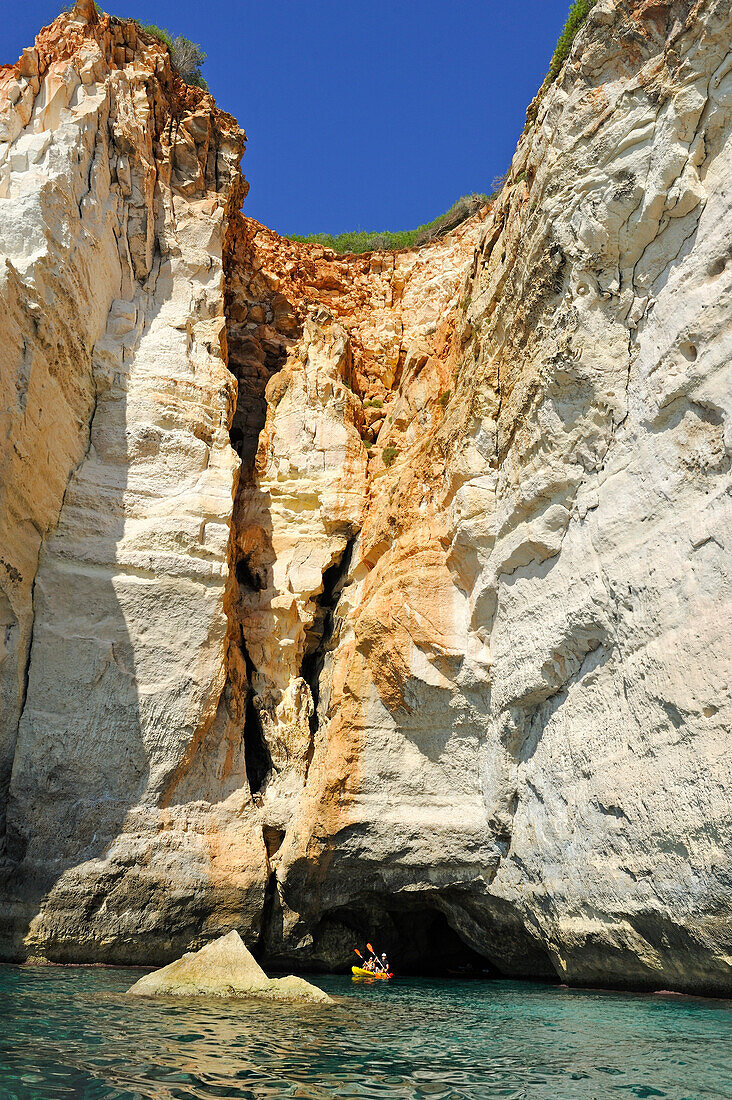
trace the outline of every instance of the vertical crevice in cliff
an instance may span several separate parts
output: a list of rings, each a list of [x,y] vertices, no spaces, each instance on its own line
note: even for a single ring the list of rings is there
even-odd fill
[[[309,686],[313,704],[313,709],[310,719],[311,742],[306,764],[306,775],[312,756],[319,719],[318,713],[320,701],[320,681],[329,647],[335,632],[336,619],[335,612],[343,588],[349,572],[355,540],[355,535],[347,543],[343,551],[329,567],[324,571],[322,589],[316,600],[316,614],[312,625],[307,635],[305,652],[301,666],[301,676]]]
[[[268,588],[267,565],[243,549],[246,502],[257,493],[256,456],[267,413],[266,389],[268,381],[284,367],[289,348],[300,334],[302,327],[294,307],[262,269],[256,246],[257,227],[237,214],[232,217],[226,242],[225,269],[225,310],[229,369],[237,380],[237,397],[229,433],[231,445],[242,461],[235,495],[229,553],[230,587],[228,609],[234,640],[228,659],[227,675],[231,689],[239,698],[239,714],[243,716],[242,736],[248,781],[252,797],[260,794],[272,771],[273,763],[256,700],[255,678],[258,671],[248,647],[244,619],[254,596]],[[236,667],[245,665],[245,688]]]
[[[226,314],[229,369],[237,379],[238,390],[236,406],[230,430],[231,444],[242,460],[241,480],[243,488],[252,481],[260,433],[265,424],[267,408],[265,394],[267,382],[284,367],[288,349],[300,334],[301,326],[295,308],[278,289],[277,283],[263,272],[256,251],[257,229],[237,215],[233,220],[226,263]]]
[[[247,681],[247,688],[244,715],[244,750],[247,778],[252,796],[259,794],[272,770],[272,761],[265,737],[260,714],[255,704],[255,693],[253,681],[255,669],[242,634],[240,644],[246,667]]]
[[[253,950],[255,957],[261,960],[266,956],[268,938],[273,920],[278,894],[277,888],[278,884],[276,871],[271,868],[269,846],[265,832],[265,844],[267,848],[267,865],[269,869],[262,907],[258,938]]]
[[[18,718],[18,726],[16,732],[16,740],[21,721],[26,708],[30,681],[30,672],[34,637],[36,613],[36,587],[38,571],[38,563],[31,587],[30,598],[30,607],[31,619],[28,640],[28,646],[23,670],[22,689]],[[40,561],[40,553],[43,547],[43,539],[39,548],[39,563]]]

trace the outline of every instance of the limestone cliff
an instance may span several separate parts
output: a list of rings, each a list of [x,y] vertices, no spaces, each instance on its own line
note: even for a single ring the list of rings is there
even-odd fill
[[[166,926],[157,908],[172,904],[171,867],[194,876],[196,861],[175,853],[215,828],[215,815],[200,827],[195,807],[160,809],[164,793],[190,745],[212,723],[222,687],[229,522],[238,463],[227,438],[237,388],[226,365],[223,250],[229,215],[245,194],[238,168],[244,136],[203,92],[185,86],[171,68],[166,50],[134,26],[78,7],[74,14],[60,16],[14,66],[3,70],[0,88],[4,145],[0,146],[3,440],[0,522],[3,565],[2,754],[6,896],[0,918],[11,952],[57,952],[59,957],[107,957],[113,943],[132,957],[143,935]],[[174,844],[163,821],[177,821]]]
[[[345,257],[285,240],[239,214],[241,134],[201,91],[183,86],[160,45],[110,17],[61,16],[0,83],[6,130],[0,152],[4,432],[2,467],[2,741],[7,781],[2,948],[6,956],[164,962],[235,925],[270,963],[341,967],[364,932],[419,967],[433,942],[504,974],[718,992],[732,990],[730,915],[730,472],[732,17],[727,0],[598,0],[558,80],[533,105],[501,196],[448,236],[416,250]]]

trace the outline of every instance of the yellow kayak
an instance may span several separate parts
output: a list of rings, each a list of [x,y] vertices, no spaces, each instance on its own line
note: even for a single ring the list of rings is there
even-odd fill
[[[389,979],[393,977],[393,973],[389,973],[381,971],[373,971],[364,969],[357,966],[352,966],[352,973],[354,977],[373,979]]]

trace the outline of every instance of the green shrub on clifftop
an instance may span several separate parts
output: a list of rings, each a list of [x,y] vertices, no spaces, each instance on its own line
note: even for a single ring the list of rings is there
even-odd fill
[[[208,90],[208,86],[201,72],[201,68],[205,61],[207,55],[200,46],[183,36],[176,36],[170,48],[171,58],[181,77],[188,83]]]
[[[597,0],[573,0],[565,25],[556,46],[550,64],[547,81],[551,82],[556,78],[564,62],[568,56],[575,37]]]
[[[145,24],[135,18],[134,22],[140,32],[155,38],[168,48],[172,62],[182,79],[188,84],[209,90],[201,71],[207,55],[200,45],[183,36],[173,37],[169,31],[153,23]],[[64,5],[63,11],[72,12],[75,6],[74,0]],[[103,14],[103,10],[99,3],[94,2],[98,15]]]
[[[173,44],[173,39],[169,32],[165,29],[160,27],[155,24],[144,24],[137,20],[134,20],[137,26],[139,31],[150,36],[155,38],[170,49]]]
[[[395,250],[417,246],[438,238],[459,225],[489,201],[492,196],[474,193],[462,197],[444,214],[433,221],[408,231],[355,231],[334,235],[325,233],[305,235],[293,235],[289,239],[300,242],[319,244],[340,254],[349,253],[359,253],[378,250]]]
[[[540,102],[548,88],[558,76],[564,63],[568,57],[575,38],[597,0],[573,0],[565,25],[556,45],[550,64],[549,70],[536,96],[527,111],[527,125],[533,123],[537,115]]]
[[[207,55],[200,45],[183,36],[173,37],[169,31],[154,24],[143,24],[135,20],[140,31],[154,37],[168,48],[172,62],[182,79],[188,84],[200,87],[208,91],[208,86],[202,74],[201,69]]]

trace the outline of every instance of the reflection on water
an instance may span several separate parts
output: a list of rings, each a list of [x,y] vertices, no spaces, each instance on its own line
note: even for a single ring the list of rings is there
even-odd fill
[[[81,968],[24,969],[0,966],[0,1100],[52,1100],[57,1097],[177,1100],[218,1097],[264,1100],[385,1097],[429,1100],[498,1097],[532,1100],[590,1100],[665,1097],[675,1100],[732,1097],[732,1003],[670,997],[595,993],[509,982],[447,982],[413,979],[365,985],[338,977],[322,977],[317,983],[340,999],[334,1006],[294,1006],[236,1001],[125,998],[122,994],[139,974],[132,970]]]

